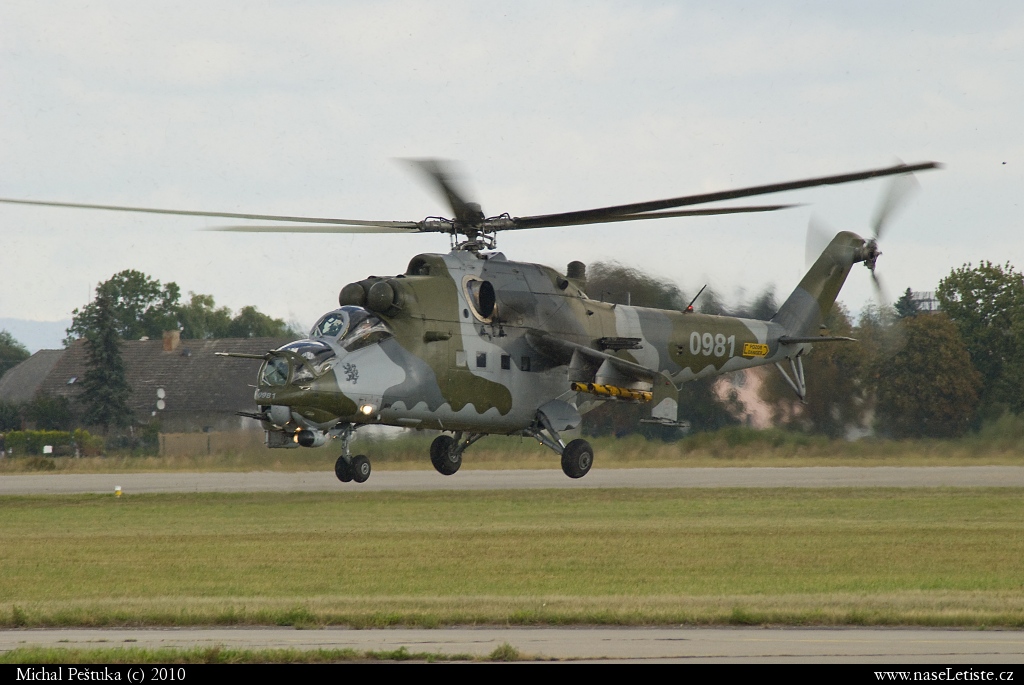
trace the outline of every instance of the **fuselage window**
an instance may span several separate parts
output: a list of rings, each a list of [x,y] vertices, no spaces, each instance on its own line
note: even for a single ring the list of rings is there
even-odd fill
[[[500,359],[501,369],[506,370],[510,370],[511,366],[511,355],[502,354]]]
[[[479,352],[476,356],[476,366],[479,368],[486,368],[487,364],[487,354],[484,352]]]

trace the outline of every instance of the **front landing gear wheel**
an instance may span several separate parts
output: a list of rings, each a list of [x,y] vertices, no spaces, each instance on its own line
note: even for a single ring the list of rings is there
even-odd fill
[[[369,478],[371,471],[371,465],[369,459],[364,455],[358,455],[352,458],[351,468],[353,475],[353,480],[358,483],[363,483]]]
[[[343,482],[350,482],[353,478],[353,473],[351,465],[346,460],[344,456],[340,456],[337,460],[335,466],[335,473],[338,479]]]
[[[570,442],[563,451],[561,462],[563,471],[568,477],[576,479],[583,477],[589,472],[593,462],[593,450],[590,444],[585,440],[581,439],[577,439]]]
[[[430,450],[430,456],[432,464],[437,471],[443,475],[452,475],[458,471],[462,462],[462,457],[461,452],[457,451],[455,441],[452,437],[445,435],[440,435],[431,443]]]

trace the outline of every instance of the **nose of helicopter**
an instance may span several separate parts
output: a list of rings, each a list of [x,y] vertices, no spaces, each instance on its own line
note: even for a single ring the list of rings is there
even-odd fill
[[[307,340],[292,344],[274,352],[261,369],[259,383],[255,396],[258,403],[268,407],[265,411],[270,422],[278,427],[293,425],[321,428],[338,422],[373,423],[379,421],[386,391],[405,380],[404,371],[389,358],[377,342],[367,345],[356,351],[315,352],[320,342]]]
[[[403,368],[394,362],[382,348],[393,335],[391,329],[376,315],[361,307],[346,305],[324,315],[311,330],[309,338],[290,343],[270,353],[260,372],[256,401],[271,407],[266,414],[277,427],[294,423],[300,426],[321,428],[341,422],[370,423],[377,421],[384,402],[383,397],[388,388],[401,384],[406,377]]]

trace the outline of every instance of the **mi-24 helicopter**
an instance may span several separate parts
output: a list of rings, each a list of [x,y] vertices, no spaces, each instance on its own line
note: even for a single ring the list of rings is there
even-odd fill
[[[441,475],[457,473],[466,449],[486,434],[531,436],[560,456],[563,473],[572,478],[585,477],[593,464],[593,447],[583,438],[564,443],[560,433],[579,427],[584,413],[607,401],[649,404],[651,422],[678,427],[678,391],[685,381],[773,363],[801,400],[806,392],[802,359],[814,344],[850,339],[822,335],[819,328],[855,263],[863,262],[875,280],[878,240],[892,213],[906,195],[897,178],[941,166],[936,163],[901,164],[867,171],[602,208],[536,216],[485,215],[479,204],[469,201],[444,163],[432,159],[413,162],[446,197],[454,217],[429,217],[420,221],[377,221],[178,210],[3,199],[13,203],[270,221],[272,225],[226,226],[212,229],[249,232],[383,233],[437,232],[450,235],[451,252],[413,256],[404,273],[389,277],[370,276],[342,287],[337,308],[317,320],[308,337],[262,355],[222,354],[262,361],[254,398],[258,411],[241,413],[262,422],[269,448],[318,447],[338,438],[342,447],[334,469],[339,480],[365,482],[372,468],[366,455],[351,455],[350,442],[359,426],[383,425],[443,431],[430,445],[430,461]],[[772,211],[793,205],[770,205],[692,209],[679,208],[812,187],[886,177],[895,177],[875,216],[870,239],[845,230],[834,235],[776,314],[766,321],[682,311],[659,310],[597,301],[586,294],[586,265],[572,261],[564,274],[545,265],[510,261],[494,248],[500,231],[703,215]]]

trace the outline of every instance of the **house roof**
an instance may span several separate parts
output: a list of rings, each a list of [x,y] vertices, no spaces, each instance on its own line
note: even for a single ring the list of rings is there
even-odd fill
[[[165,352],[163,341],[121,341],[121,352],[126,368],[127,380],[132,390],[128,405],[136,416],[147,416],[157,409],[158,389],[164,390],[165,412],[231,412],[255,409],[253,394],[260,362],[256,360],[219,357],[214,352],[231,352],[261,355],[288,343],[292,339],[272,338],[183,340],[175,350]],[[84,340],[79,340],[61,352],[38,388],[38,393],[75,398],[81,391],[81,381],[88,367]]]
[[[41,384],[46,378],[63,354],[65,350],[40,350],[6,372],[0,379],[0,401],[15,403],[27,402],[33,399]]]

